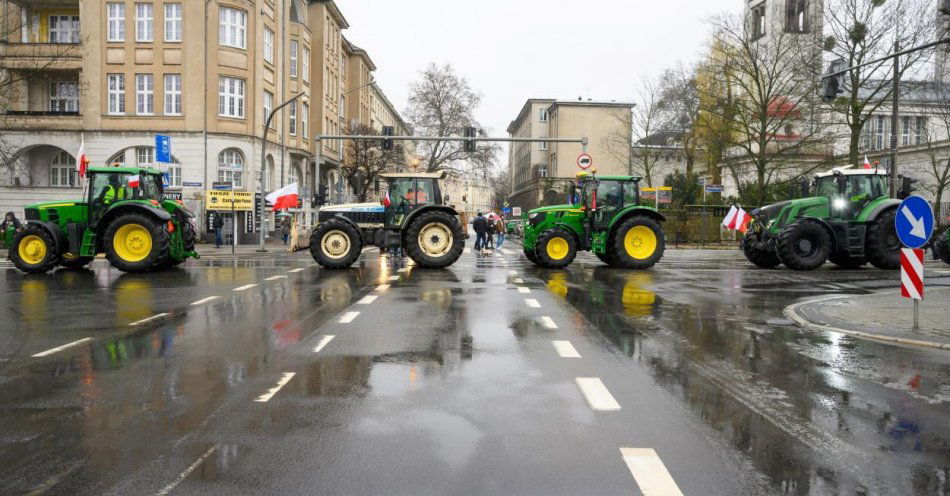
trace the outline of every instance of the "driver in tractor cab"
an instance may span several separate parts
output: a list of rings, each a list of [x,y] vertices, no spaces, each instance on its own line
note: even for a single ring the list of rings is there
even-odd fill
[[[122,177],[120,174],[110,174],[109,179],[109,183],[104,187],[99,196],[104,204],[108,205],[116,201],[120,201],[126,199],[127,195],[126,189],[123,184]]]

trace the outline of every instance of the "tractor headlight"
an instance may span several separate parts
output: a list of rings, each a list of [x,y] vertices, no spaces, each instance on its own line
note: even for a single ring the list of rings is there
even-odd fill
[[[841,198],[835,198],[833,201],[832,205],[834,209],[838,210],[842,210],[846,208],[848,204],[848,203],[845,199]]]
[[[528,214],[529,224],[533,226],[537,225],[542,222],[545,217],[545,212],[537,212]]]

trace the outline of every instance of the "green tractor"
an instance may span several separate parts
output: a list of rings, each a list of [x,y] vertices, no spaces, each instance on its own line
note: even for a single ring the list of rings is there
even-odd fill
[[[83,200],[44,202],[28,205],[25,209],[25,226],[16,233],[9,255],[15,266],[27,273],[43,273],[60,266],[70,268],[84,268],[98,253],[104,253],[111,264],[122,271],[137,272],[178,265],[189,257],[199,258],[195,251],[196,231],[194,215],[178,201],[163,199],[162,172],[153,169],[132,167],[93,167],[88,170],[87,186]]]
[[[900,200],[888,197],[887,176],[885,172],[872,169],[844,167],[817,175],[814,182],[815,196],[776,203],[752,211],[748,229],[742,241],[742,249],[747,259],[760,268],[774,268],[781,264],[795,270],[815,270],[829,260],[834,264],[843,268],[858,268],[869,262],[877,268],[891,270],[899,268],[901,244],[896,234],[895,217]],[[910,181],[905,179],[901,197],[909,193]]]
[[[591,251],[603,262],[614,267],[633,269],[646,269],[651,267],[662,257],[665,246],[665,235],[660,223],[666,220],[656,209],[640,204],[639,176],[597,176],[592,173],[578,173],[578,179],[569,196],[570,204],[540,207],[525,214],[523,246],[525,256],[534,264],[549,268],[564,268],[573,261],[578,251]]]
[[[935,256],[939,259],[948,264],[950,264],[950,227],[947,227],[940,233],[934,236],[932,243]]]
[[[325,268],[336,269],[347,268],[357,260],[364,246],[378,246],[383,251],[400,248],[419,266],[425,268],[444,268],[454,263],[464,251],[465,231],[458,219],[459,213],[448,203],[449,197],[443,197],[440,181],[445,173],[392,173],[379,176],[388,184],[381,202],[324,206],[318,211],[318,224],[310,235],[310,251],[315,261]],[[377,180],[376,191],[382,191]]]

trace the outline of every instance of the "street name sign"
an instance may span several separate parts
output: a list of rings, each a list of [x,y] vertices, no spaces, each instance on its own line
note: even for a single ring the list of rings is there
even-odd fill
[[[723,185],[719,185],[707,184],[709,185],[705,185],[705,191],[708,193],[721,193],[725,190]]]
[[[932,235],[934,228],[934,215],[930,203],[920,196],[909,196],[900,203],[896,214],[895,225],[897,234],[902,244],[909,248],[919,248],[925,245]]]
[[[212,189],[217,190],[231,190],[232,188],[232,183],[227,181],[214,181],[216,182],[212,182]]]
[[[592,165],[593,161],[591,156],[587,153],[583,153],[578,156],[577,161],[577,166],[582,169],[585,170],[589,169]]]

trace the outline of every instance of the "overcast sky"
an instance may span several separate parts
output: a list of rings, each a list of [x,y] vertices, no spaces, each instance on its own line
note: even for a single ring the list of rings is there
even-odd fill
[[[377,66],[376,77],[385,93],[401,113],[406,107],[408,85],[429,62],[451,63],[484,98],[476,118],[494,135],[505,135],[505,129],[529,97],[631,100],[642,77],[655,75],[679,61],[696,60],[710,32],[707,21],[714,14],[740,11],[745,0],[600,0],[572,1],[550,0],[336,0],[351,27],[343,32],[352,43],[367,50]]]

